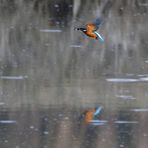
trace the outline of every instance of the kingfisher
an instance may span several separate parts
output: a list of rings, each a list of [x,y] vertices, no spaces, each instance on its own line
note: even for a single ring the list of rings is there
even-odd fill
[[[100,42],[104,42],[104,38],[96,31],[99,29],[100,25],[102,22],[103,21],[99,18],[98,18],[93,22],[87,23],[85,26],[85,27],[76,28],[76,30],[79,30],[83,32],[83,33],[89,37],[91,37],[91,38],[99,40]]]
[[[96,106],[98,107],[88,109],[83,112],[83,114],[82,114],[80,119],[83,119],[84,120],[86,124],[90,124],[95,121],[97,121],[101,112],[103,108],[103,106]]]

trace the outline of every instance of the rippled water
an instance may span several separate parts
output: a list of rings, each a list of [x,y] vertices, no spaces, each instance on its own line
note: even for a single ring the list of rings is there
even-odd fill
[[[129,109],[117,112],[109,111],[104,110],[101,117],[103,119],[91,125],[86,125],[81,121],[79,120],[80,112],[84,109],[67,106],[59,107],[61,106],[50,106],[47,108],[43,108],[39,106],[31,110],[31,106],[26,108],[22,106],[21,109],[13,111],[4,110],[0,112],[0,143],[1,147],[22,147],[26,148],[39,147],[49,147],[62,148],[71,146],[79,148],[92,147],[112,147],[110,148],[119,147],[147,147],[147,141],[148,133],[147,126],[148,116],[145,110],[140,110],[143,112],[135,112],[134,109],[132,113]]]

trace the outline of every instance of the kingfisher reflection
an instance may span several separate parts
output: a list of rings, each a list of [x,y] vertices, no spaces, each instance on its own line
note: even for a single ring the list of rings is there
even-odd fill
[[[81,120],[83,120],[85,124],[94,125],[103,125],[108,121],[104,120],[100,120],[100,118],[103,108],[103,106],[97,106],[93,108],[90,108],[86,110],[81,114],[80,119]]]

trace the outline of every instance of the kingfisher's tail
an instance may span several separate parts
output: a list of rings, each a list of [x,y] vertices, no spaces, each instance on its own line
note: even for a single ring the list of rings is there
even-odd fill
[[[104,38],[97,32],[94,33],[97,35],[97,39],[99,39],[99,41],[103,43],[104,42]]]

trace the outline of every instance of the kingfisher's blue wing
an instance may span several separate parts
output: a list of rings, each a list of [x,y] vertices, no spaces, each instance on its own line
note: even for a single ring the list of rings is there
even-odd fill
[[[97,18],[93,23],[95,24],[96,28],[96,30],[99,29],[100,26],[102,22],[102,19],[101,18]]]

